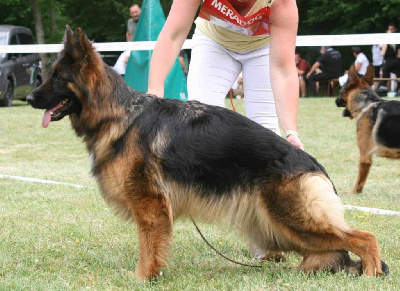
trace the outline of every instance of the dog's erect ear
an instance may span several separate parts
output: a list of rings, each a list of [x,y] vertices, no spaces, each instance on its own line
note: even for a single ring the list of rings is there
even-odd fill
[[[88,54],[91,54],[94,50],[92,43],[85,35],[81,28],[78,28],[73,32],[67,24],[64,36],[64,53],[72,58],[70,60],[79,61],[86,59]]]
[[[64,45],[69,42],[71,41],[73,32],[69,26],[70,25],[66,25],[63,41]]]
[[[366,74],[364,75],[362,79],[371,86],[372,86],[374,77],[374,69],[373,65],[370,64],[368,67]]]
[[[348,80],[347,84],[350,85],[357,84],[359,81],[359,79],[357,71],[355,67],[355,64],[353,63],[350,68],[348,74]]]
[[[87,37],[81,28],[77,28],[74,33],[74,39],[76,46],[77,44],[77,49],[80,49],[81,57],[82,58],[84,58],[93,51],[93,48],[92,43]]]

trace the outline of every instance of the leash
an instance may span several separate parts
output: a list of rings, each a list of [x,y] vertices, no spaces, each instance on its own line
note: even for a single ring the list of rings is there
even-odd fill
[[[191,216],[191,219],[196,229],[202,238],[210,248],[216,252],[219,255],[225,259],[233,263],[243,266],[249,267],[262,268],[262,266],[260,265],[253,265],[239,262],[234,260],[227,257],[221,253],[215,248],[211,245],[203,235],[199,228]]]
[[[233,90],[231,88],[230,91],[230,98],[232,107],[234,112],[236,112],[236,110],[233,103],[233,92],[232,94]]]
[[[206,242],[207,245],[219,255],[225,259],[235,264],[248,267],[262,268],[262,266],[260,265],[255,265],[243,263],[236,261],[227,257],[216,249],[216,248],[212,246],[204,236],[200,230],[198,226],[192,217],[191,218],[191,219],[197,231],[205,242]],[[237,112],[236,111],[233,101],[233,91],[234,90],[230,89],[230,99],[233,111]]]

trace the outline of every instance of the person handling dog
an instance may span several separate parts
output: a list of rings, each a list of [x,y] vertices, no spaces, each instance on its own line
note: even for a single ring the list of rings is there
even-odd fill
[[[245,109],[247,117],[280,135],[278,120],[289,142],[300,149],[305,149],[297,132],[297,122],[299,91],[298,78],[294,58],[298,21],[298,12],[295,0],[204,0],[200,9],[199,15],[195,21],[196,27],[193,37],[193,44],[188,76],[188,100],[197,100],[206,104],[224,107],[226,96],[241,71],[243,72]],[[169,15],[156,43],[150,65],[148,93],[160,97],[164,96],[164,82],[176,59],[188,34],[202,0],[174,0]]]

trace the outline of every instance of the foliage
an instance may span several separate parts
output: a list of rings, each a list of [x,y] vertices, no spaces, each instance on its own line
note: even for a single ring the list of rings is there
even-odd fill
[[[332,0],[297,0],[300,16],[299,35],[331,34],[368,33],[377,33],[386,31],[388,23],[393,22],[398,24],[399,18],[400,0],[390,0],[386,1],[376,0],[362,0],[354,1]]]
[[[389,22],[399,23],[400,0],[358,0],[354,1],[332,0],[297,0],[300,18],[299,29],[299,35],[358,33],[369,33],[384,32]],[[46,43],[57,43],[61,40],[65,24],[69,24],[73,27],[82,26],[90,38],[99,42],[112,41],[125,41],[126,22],[129,18],[129,6],[134,3],[142,4],[142,0],[107,0],[100,2],[93,0],[82,1],[74,0],[57,1],[53,0],[41,0],[42,15],[45,28]],[[26,26],[34,30],[34,23],[30,1],[16,0],[2,0],[0,4],[0,17],[2,24],[10,24]],[[54,36],[50,34],[50,9],[55,9],[57,20],[57,32]],[[167,16],[173,0],[160,0],[161,4]]]
[[[63,36],[65,25],[68,24],[72,27],[83,27],[87,35],[98,42],[102,42],[125,41],[126,24],[129,17],[129,7],[133,4],[142,4],[142,0],[106,0],[101,2],[93,0],[82,1],[76,0],[66,0],[62,1],[48,0],[40,0],[43,21],[45,32],[46,43],[59,43]],[[35,34],[35,25],[30,1],[18,0],[4,0],[0,2],[0,24],[8,24],[29,27]],[[53,35],[50,30],[50,9],[54,10],[56,17],[57,31]],[[161,4],[167,16],[173,0],[160,0]]]
[[[105,0],[101,2],[93,0],[79,1],[81,0],[65,0],[67,8],[68,6],[67,14],[71,20],[69,24],[73,28],[78,27],[82,27],[89,38],[93,39],[97,42],[116,41],[125,41],[126,23],[129,18],[129,7],[131,4],[131,0]]]

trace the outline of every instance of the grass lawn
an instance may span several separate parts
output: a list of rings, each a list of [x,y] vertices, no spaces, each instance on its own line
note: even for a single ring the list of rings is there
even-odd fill
[[[264,263],[262,268],[251,268],[234,265],[215,254],[200,237],[189,220],[181,219],[176,222],[169,267],[164,270],[164,275],[154,282],[138,283],[133,275],[138,256],[136,225],[121,220],[103,200],[95,182],[89,172],[89,159],[83,144],[72,131],[68,118],[53,123],[46,129],[41,128],[42,111],[32,109],[23,102],[15,102],[12,108],[0,108],[0,174],[29,177],[85,185],[81,190],[70,186],[34,183],[9,179],[0,179],[0,290],[256,290],[400,290],[400,216],[385,216],[355,211],[345,211],[346,219],[350,226],[371,231],[376,234],[381,247],[382,259],[390,266],[391,276],[382,279],[348,276],[344,272],[334,275],[319,273],[309,276],[295,270],[301,259],[297,254],[289,254],[287,261],[282,263]],[[355,140],[355,122],[341,116],[342,109],[336,108],[333,98],[300,98],[299,131],[307,151],[322,163],[333,181],[344,204],[400,211],[400,161],[375,158],[363,193],[359,195],[344,195],[344,191],[352,188],[357,174],[358,152]],[[199,223],[203,233],[211,243],[227,256],[242,262],[257,264],[250,256],[245,241],[229,230],[212,225]],[[237,111],[243,112],[243,100],[234,100]],[[229,100],[226,107],[231,108]]]

